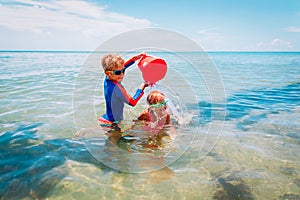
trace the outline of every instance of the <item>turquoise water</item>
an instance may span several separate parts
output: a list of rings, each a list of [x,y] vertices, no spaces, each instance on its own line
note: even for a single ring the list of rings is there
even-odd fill
[[[166,139],[160,149],[138,148],[132,143],[127,150],[119,150],[105,131],[95,128],[95,120],[103,111],[102,82],[101,67],[88,63],[91,59],[89,52],[0,52],[0,199],[142,199],[300,199],[300,52],[229,52],[209,53],[211,60],[215,65],[220,76],[213,74],[216,89],[224,87],[225,99],[211,101],[211,95],[216,95],[207,89],[206,80],[184,60],[176,54],[164,53],[158,55],[166,59],[170,69],[165,79],[154,88],[163,90],[168,96],[174,119],[181,120],[176,127],[177,135],[174,140]],[[142,80],[137,68],[132,68],[127,74],[123,84],[131,93]],[[145,106],[144,97],[136,108],[126,107],[124,130],[130,126],[130,122]],[[186,58],[198,62],[198,53],[185,53]],[[83,66],[91,66],[88,76],[82,72]],[[89,88],[81,88],[81,83],[92,86]],[[87,105],[87,99],[92,99],[93,105]],[[76,135],[82,127],[84,134]],[[199,65],[205,65],[200,58]],[[223,85],[217,85],[219,79]],[[76,107],[79,101],[81,106]]]

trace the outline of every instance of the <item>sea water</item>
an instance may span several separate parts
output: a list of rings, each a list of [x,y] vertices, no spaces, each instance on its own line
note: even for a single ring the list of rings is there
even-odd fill
[[[174,122],[176,136],[172,139],[166,139],[159,148],[136,148],[136,142],[126,142],[127,148],[119,150],[106,132],[95,125],[98,116],[104,112],[104,102],[102,90],[103,76],[100,64],[100,55],[95,55],[95,66],[89,63],[91,52],[23,52],[1,51],[0,57],[0,199],[190,199],[300,199],[300,52],[214,52],[208,53],[210,61],[217,70],[217,75],[204,77],[202,71],[195,70],[190,61],[198,62],[199,66],[204,65],[196,52],[184,53],[185,59],[174,53],[155,53],[167,61],[169,67],[167,77],[152,88],[147,88],[145,92],[158,89],[166,93]],[[139,70],[134,66],[127,72],[123,83],[127,90],[133,93],[142,80]],[[131,126],[130,122],[146,107],[144,96],[136,107],[125,106],[125,121],[124,130],[129,130]],[[211,88],[224,90],[224,98],[219,101],[212,101],[213,91],[208,90],[209,77],[219,84]]]

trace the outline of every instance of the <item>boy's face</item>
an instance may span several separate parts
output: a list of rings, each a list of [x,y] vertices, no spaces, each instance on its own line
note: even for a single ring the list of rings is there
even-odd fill
[[[117,82],[121,82],[123,79],[125,74],[125,70],[124,73],[120,73],[119,75],[115,75],[114,72],[116,70],[122,70],[124,67],[122,63],[122,65],[120,64],[119,63],[118,67],[116,67],[110,71],[105,71],[105,73],[108,77],[109,80]]]

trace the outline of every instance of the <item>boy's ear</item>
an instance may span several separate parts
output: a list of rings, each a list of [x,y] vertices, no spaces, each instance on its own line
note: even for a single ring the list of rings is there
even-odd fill
[[[108,71],[104,71],[105,75],[107,75],[108,77],[109,73]]]

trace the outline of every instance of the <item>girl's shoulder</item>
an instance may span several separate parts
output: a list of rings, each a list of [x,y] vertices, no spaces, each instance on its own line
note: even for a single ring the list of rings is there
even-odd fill
[[[139,115],[138,120],[148,120],[149,113],[149,109],[150,108],[146,109]]]

